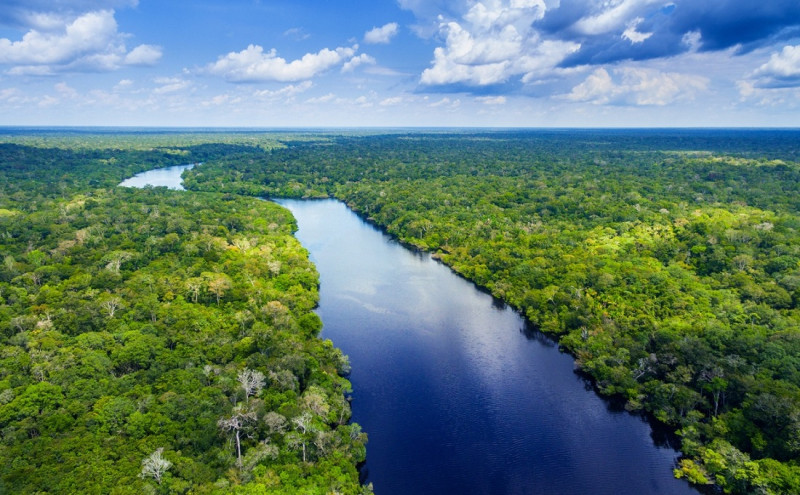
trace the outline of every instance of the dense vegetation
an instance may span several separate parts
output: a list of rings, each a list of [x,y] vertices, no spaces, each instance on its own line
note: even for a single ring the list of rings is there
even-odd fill
[[[58,136],[58,148],[47,147],[48,137],[39,135],[0,146],[0,415],[0,493],[360,493],[356,464],[364,460],[366,435],[349,422],[347,359],[329,342],[316,338],[322,324],[312,310],[317,302],[318,275],[292,234],[296,224],[288,212],[271,203],[231,195],[113,187],[123,178],[142,170],[172,164],[210,161],[234,153],[264,154],[264,142],[193,142],[192,146],[167,146],[157,138]]]
[[[728,493],[800,493],[800,173],[797,131],[689,131],[642,131],[506,132],[325,138],[317,142],[293,143],[265,154],[232,154],[193,170],[185,181],[190,189],[267,196],[311,197],[336,196],[405,242],[431,251],[455,270],[521,310],[541,330],[557,336],[561,345],[574,354],[579,369],[592,376],[600,392],[623,398],[631,411],[645,411],[678,431],[686,457],[675,473],[697,484],[715,483]]]

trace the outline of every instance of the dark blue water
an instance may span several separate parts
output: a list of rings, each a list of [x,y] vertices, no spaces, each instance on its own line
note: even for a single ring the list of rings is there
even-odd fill
[[[362,471],[378,495],[409,494],[670,494],[696,493],[684,482],[672,478],[672,467],[679,453],[655,439],[649,425],[640,418],[611,408],[573,370],[573,361],[545,337],[525,330],[525,322],[516,314],[424,254],[410,252],[359,218],[337,201],[281,201],[299,220],[298,238],[308,250],[321,275],[319,314],[324,322],[323,337],[329,338],[351,358],[353,390],[353,420],[361,424],[369,435],[367,462]],[[142,173],[122,184],[140,187],[149,184],[182,189],[180,176],[185,166]]]
[[[695,493],[686,483],[673,478],[672,469],[679,452],[655,442],[650,426],[641,418],[611,408],[608,402],[598,397],[574,371],[573,360],[540,335],[525,331],[525,321],[427,255],[411,252],[353,214],[341,202],[280,200],[298,219],[297,237],[308,250],[321,275],[319,314],[324,323],[323,335],[349,355],[352,366],[353,418],[369,435],[364,473],[378,495],[406,494],[670,494]]]

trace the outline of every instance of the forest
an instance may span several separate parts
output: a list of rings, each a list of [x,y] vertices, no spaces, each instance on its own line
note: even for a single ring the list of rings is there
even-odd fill
[[[294,236],[295,221],[287,211],[268,201],[218,193],[190,193],[163,188],[127,189],[115,185],[138,171],[170,165],[209,161],[245,150],[260,153],[279,145],[272,137],[193,135],[59,134],[13,136],[0,145],[0,396],[0,493],[143,493],[368,493],[359,483],[357,465],[365,459],[366,434],[350,420],[348,359],[329,342],[317,338],[322,323],[313,311],[318,299],[318,274]]]
[[[0,491],[20,493],[360,493],[357,466],[365,457],[366,434],[349,421],[348,359],[318,335],[322,323],[315,314],[319,278],[304,249],[292,236],[296,224],[286,210],[256,197],[337,198],[405,244],[426,251],[515,308],[574,356],[577,371],[590,377],[598,392],[673,429],[681,439],[682,458],[674,475],[730,493],[800,494],[800,132],[789,130],[466,130],[445,132],[145,133],[21,132],[0,136],[0,251]],[[153,188],[136,190],[114,187],[124,178],[149,168],[199,162],[184,174],[187,192]]]
[[[591,377],[598,392],[624,402],[627,410],[645,414],[677,431],[684,456],[674,474],[698,485],[715,485],[726,493],[800,493],[800,186],[797,131],[691,130],[542,130],[441,133],[401,133],[369,136],[323,135],[259,155],[231,155],[187,172],[185,183],[191,190],[271,197],[336,197],[404,243],[432,253],[451,268],[522,312],[538,329],[557,338],[560,345],[574,355],[578,371]]]

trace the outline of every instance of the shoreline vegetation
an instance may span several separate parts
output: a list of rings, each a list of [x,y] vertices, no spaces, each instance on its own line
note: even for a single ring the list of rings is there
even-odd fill
[[[81,135],[48,148],[46,141],[31,145],[0,144],[0,249],[3,254],[0,289],[0,491],[12,493],[368,493],[359,483],[357,465],[364,460],[366,437],[358,425],[350,422],[348,360],[331,343],[317,338],[322,323],[312,311],[318,302],[318,274],[293,234],[297,227],[290,213],[275,204],[236,195],[115,187],[122,179],[148,169],[220,158],[231,149],[207,144],[162,149],[145,137],[131,140],[135,146],[122,150],[111,135],[93,144],[94,137]],[[180,145],[181,138],[169,136],[170,146]]]
[[[348,419],[346,361],[331,345],[314,338],[321,324],[313,314],[318,280],[303,248],[290,236],[295,225],[286,211],[246,197],[337,198],[402,242],[430,252],[461,275],[522,312],[540,330],[557,338],[601,393],[624,401],[628,410],[646,412],[678,433],[685,456],[675,474],[699,485],[715,484],[727,493],[799,493],[800,487],[800,172],[797,130],[580,130],[404,132],[363,135],[244,133],[216,143],[211,135],[127,137],[122,146],[113,135],[65,137],[56,143],[41,135],[4,137],[0,157],[4,184],[0,208],[2,366],[0,378],[1,482],[9,491],[83,491],[95,476],[102,492],[218,492],[257,493],[256,488],[359,492],[356,464],[364,459],[364,435]],[[204,164],[184,173],[185,195],[160,189],[126,191],[112,186],[141,170],[191,162]]]
[[[797,493],[800,489],[800,362],[799,318],[800,288],[800,170],[797,161],[799,131],[685,130],[586,130],[570,132],[537,131],[330,137],[324,142],[291,143],[260,157],[229,157],[189,172],[185,181],[187,189],[294,198],[336,197],[404,243],[431,252],[457,272],[524,313],[537,328],[556,337],[603,394],[624,400],[629,411],[643,411],[678,433],[685,456],[675,474],[699,485],[715,484],[729,493]]]

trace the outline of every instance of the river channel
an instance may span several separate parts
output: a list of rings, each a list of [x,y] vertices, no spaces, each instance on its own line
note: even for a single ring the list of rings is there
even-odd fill
[[[672,467],[679,453],[655,438],[648,423],[641,418],[612,408],[575,373],[572,357],[559,351],[549,339],[528,329],[523,318],[427,255],[410,251],[355,215],[343,203],[332,200],[311,201],[277,200],[294,214],[300,226],[296,236],[308,250],[321,276],[319,315],[324,323],[323,334],[348,355],[352,364],[353,418],[368,433],[367,460],[363,473],[378,495],[397,494],[666,494],[695,493],[686,483],[673,478]]]
[[[324,324],[322,337],[330,339],[350,357],[353,418],[368,434],[367,461],[361,472],[365,481],[373,483],[377,495],[438,494],[681,494],[698,493],[671,474],[678,452],[669,446],[668,436],[656,434],[644,419],[613,407],[612,403],[599,397],[574,370],[573,359],[544,336],[530,329],[519,315],[427,255],[408,250],[334,200],[276,200],[296,216],[300,230],[295,235],[307,249],[321,276],[319,314]],[[172,182],[152,185],[180,186],[182,169],[171,167]],[[141,173],[136,186],[151,184]]]
[[[182,184],[181,174],[185,170],[193,168],[196,164],[188,164],[174,166],[146,171],[138,174],[121,182],[118,186],[127,187],[136,187],[141,188],[146,186],[161,187],[178,190],[185,190]]]

